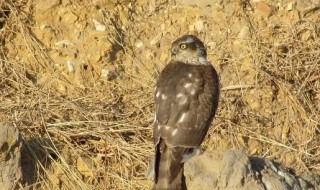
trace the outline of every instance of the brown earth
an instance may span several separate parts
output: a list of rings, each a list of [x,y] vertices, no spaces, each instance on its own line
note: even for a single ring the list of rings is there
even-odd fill
[[[183,34],[194,34],[200,37],[207,45],[208,57],[220,75],[222,90],[220,108],[203,146],[206,150],[211,151],[217,148],[244,149],[248,155],[262,156],[282,163],[299,174],[306,172],[320,173],[320,157],[319,138],[320,126],[320,15],[318,0],[249,1],[193,0],[160,1],[150,0],[132,1],[128,0],[116,1],[24,0],[18,1],[9,0],[0,2],[0,121],[19,128],[30,151],[24,155],[23,162],[28,168],[23,171],[29,173],[20,186],[42,189],[149,189],[152,182],[145,179],[145,173],[153,153],[152,138],[153,104],[153,87],[159,73],[170,59],[170,43]]]

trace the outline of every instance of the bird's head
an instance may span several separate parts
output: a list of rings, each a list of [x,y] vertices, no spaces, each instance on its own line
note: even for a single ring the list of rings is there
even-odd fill
[[[207,55],[206,50],[202,41],[195,36],[191,35],[185,35],[180,37],[172,43],[171,50],[171,54],[172,60],[184,62],[190,64],[208,64],[208,62],[206,56]]]

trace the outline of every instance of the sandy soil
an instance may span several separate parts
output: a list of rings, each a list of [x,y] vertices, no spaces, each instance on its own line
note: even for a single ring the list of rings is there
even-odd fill
[[[0,59],[0,108],[1,114],[0,121],[16,126],[21,131],[30,150],[25,156],[27,163],[31,160],[35,170],[31,171],[29,167],[23,172],[31,172],[20,185],[27,187],[62,189],[150,189],[151,182],[145,179],[145,173],[153,153],[152,141],[153,97],[154,84],[160,71],[170,60],[170,43],[183,34],[194,34],[200,37],[206,44],[209,59],[217,70],[221,79],[222,93],[218,113],[203,146],[208,152],[219,148],[242,149],[249,155],[262,156],[282,163],[297,173],[311,172],[320,173],[319,157],[320,86],[320,21],[319,2],[315,0],[251,1],[191,0],[161,1],[150,0],[132,1],[128,0],[114,1],[24,0],[0,2]]]

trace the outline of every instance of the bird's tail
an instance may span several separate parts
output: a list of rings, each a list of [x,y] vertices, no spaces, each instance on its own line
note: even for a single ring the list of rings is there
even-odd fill
[[[182,164],[180,159],[173,159],[175,158],[175,154],[181,155],[181,153],[177,152],[173,149],[167,146],[163,140],[162,141],[161,139],[156,148],[156,153],[154,166],[155,168],[155,172],[153,190],[187,190],[186,185],[185,178],[183,173],[184,169],[184,164],[183,162]]]

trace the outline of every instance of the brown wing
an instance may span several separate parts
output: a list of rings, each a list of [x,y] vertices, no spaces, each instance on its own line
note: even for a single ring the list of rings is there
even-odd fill
[[[217,108],[219,96],[219,81],[217,73],[211,65],[191,65],[178,62],[171,62],[162,72],[156,85],[155,100],[156,114],[154,130],[154,140],[156,145],[160,138],[164,139],[169,146],[176,147],[194,148],[200,145],[206,133]]]
[[[172,61],[163,70],[156,85],[155,100],[155,106],[156,110],[154,130],[154,142],[156,147],[155,176],[156,181],[162,176],[158,172],[162,162],[161,156],[165,154],[167,159],[171,159],[169,163],[166,159],[167,174],[171,177],[170,182],[178,174],[183,164],[181,164],[184,154],[197,147],[201,144],[207,132],[218,105],[219,93],[219,82],[217,73],[211,65],[193,65]]]

